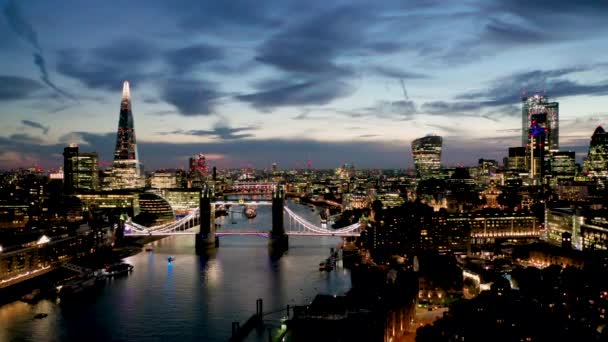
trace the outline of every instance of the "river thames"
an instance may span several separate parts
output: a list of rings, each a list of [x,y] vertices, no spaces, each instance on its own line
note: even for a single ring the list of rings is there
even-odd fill
[[[342,294],[350,288],[350,274],[342,268],[330,272],[319,272],[318,263],[328,257],[331,248],[338,245],[342,239],[333,237],[290,237],[288,252],[277,261],[269,257],[266,238],[254,236],[227,236],[220,238],[220,248],[207,258],[194,255],[194,236],[173,236],[151,243],[154,252],[142,252],[124,260],[136,267],[129,276],[108,281],[94,293],[88,294],[76,305],[65,306],[46,299],[32,306],[22,302],[15,302],[0,307],[0,341],[227,341],[231,333],[231,322],[236,321],[243,322],[255,312],[255,300],[263,297],[265,312],[291,305],[310,302],[317,293]],[[217,219],[223,230],[253,230],[268,231],[271,226],[271,207],[261,206],[255,219],[247,220],[236,207],[233,215]],[[291,203],[290,208],[315,223],[319,221],[318,211],[305,206]],[[250,341],[267,341],[267,337],[257,335],[253,332]],[[41,319],[32,318],[38,313],[47,313],[48,317]],[[174,262],[167,263],[168,256],[176,257]]]

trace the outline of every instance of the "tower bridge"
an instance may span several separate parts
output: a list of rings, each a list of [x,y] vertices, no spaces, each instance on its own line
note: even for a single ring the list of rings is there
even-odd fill
[[[155,236],[194,235],[197,253],[207,249],[219,247],[219,237],[235,235],[254,235],[269,238],[269,244],[282,250],[288,249],[288,236],[333,236],[344,237],[359,236],[361,232],[361,224],[357,223],[338,229],[332,229],[318,226],[310,222],[285,205],[285,194],[282,188],[274,186],[271,200],[242,200],[232,201],[224,200],[216,201],[212,190],[208,187],[203,188],[200,193],[200,207],[178,220],[172,222],[150,227],[140,225],[129,220],[125,224],[125,236]],[[265,205],[272,206],[272,226],[269,231],[259,230],[235,231],[217,231],[215,221],[215,205]]]

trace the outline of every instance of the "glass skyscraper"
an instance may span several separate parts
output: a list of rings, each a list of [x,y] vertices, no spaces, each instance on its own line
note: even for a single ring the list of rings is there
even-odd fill
[[[537,94],[532,96],[522,98],[522,144],[526,151],[527,156],[526,160],[529,172],[530,178],[537,182],[541,182],[546,172],[545,165],[547,162],[546,158],[550,155],[548,151],[555,150],[559,150],[559,104],[556,102],[549,102],[545,96]]]
[[[530,143],[530,129],[533,125],[532,121],[534,115],[542,114],[546,114],[546,121],[544,124],[544,128],[546,128],[544,145],[546,150],[559,150],[559,102],[548,102],[547,96],[537,95],[522,98],[522,147],[529,147]]]
[[[417,177],[425,179],[439,176],[441,169],[441,161],[442,137],[433,135],[430,135],[414,140],[411,145],[412,151]]]
[[[77,145],[73,144],[64,148],[64,192],[67,194],[71,194],[75,192],[87,192],[99,190],[98,171],[98,154],[93,152],[87,153],[80,153]]]
[[[143,187],[143,178],[141,172],[141,167],[139,161],[134,126],[133,113],[132,115],[129,83],[126,80],[123,84],[122,99],[120,109],[119,120],[112,172],[112,189],[129,189]]]
[[[523,147],[510,147],[508,150],[508,169],[511,171],[522,172],[526,172],[526,149]]]
[[[595,130],[592,136],[587,157],[584,162],[583,172],[591,177],[608,177],[608,133],[599,125]]]
[[[577,168],[575,160],[575,151],[551,151],[550,158],[550,171],[552,177],[560,178],[570,178],[576,176]]]

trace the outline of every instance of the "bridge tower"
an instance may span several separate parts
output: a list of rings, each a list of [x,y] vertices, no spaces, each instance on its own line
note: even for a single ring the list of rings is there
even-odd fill
[[[288,237],[285,231],[284,222],[284,204],[285,192],[281,186],[277,186],[273,192],[272,199],[272,229],[270,233],[270,238],[269,242],[272,247],[278,250],[284,251],[288,249]]]
[[[213,203],[214,199],[214,192],[211,190],[206,183],[200,192],[200,202],[199,206],[200,212],[200,230],[195,236],[195,245],[196,253],[200,254],[209,249],[219,247],[219,239],[215,234],[215,212]]]

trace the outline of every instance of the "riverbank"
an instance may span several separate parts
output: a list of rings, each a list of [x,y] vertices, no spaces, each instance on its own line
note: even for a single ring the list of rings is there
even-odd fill
[[[52,292],[58,284],[63,283],[76,276],[76,272],[58,266],[47,272],[36,277],[22,281],[13,285],[0,289],[0,306],[8,304],[19,300],[25,295],[33,291],[38,289],[47,294]],[[163,237],[142,237],[135,239],[129,239],[125,246],[113,248],[102,248],[94,254],[88,255],[78,259],[71,260],[70,263],[86,268],[94,270],[103,268],[106,264],[113,264],[121,261],[126,258],[133,256],[141,252],[145,244],[161,239]]]
[[[274,260],[269,257],[267,240],[256,236],[222,236],[221,245],[206,257],[196,256],[193,236],[179,235],[166,237],[154,243],[153,252],[144,252],[144,244],[152,241],[148,236],[143,239],[127,238],[127,245],[141,248],[124,248],[124,255],[135,254],[123,260],[136,268],[129,275],[108,280],[104,285],[75,301],[75,305],[60,305],[46,299],[34,305],[18,302],[0,307],[0,325],[8,329],[0,329],[0,341],[84,341],[88,340],[121,341],[148,341],[152,336],[159,340],[225,342],[230,337],[232,321],[245,322],[255,309],[255,303],[258,298],[264,298],[264,311],[271,311],[300,303],[310,303],[318,293],[344,295],[351,287],[350,270],[340,268],[331,272],[319,272],[318,265],[342,239],[335,237],[290,236],[289,249],[280,259]],[[235,215],[236,224],[230,223],[226,229],[267,231],[272,225],[271,206],[260,206],[254,221]],[[295,212],[310,220],[317,219],[317,214],[306,207],[293,206]],[[267,335],[262,337],[252,334],[249,341],[268,342]],[[37,313],[48,313],[48,318],[33,319]],[[170,255],[177,259],[171,263],[166,262]]]

